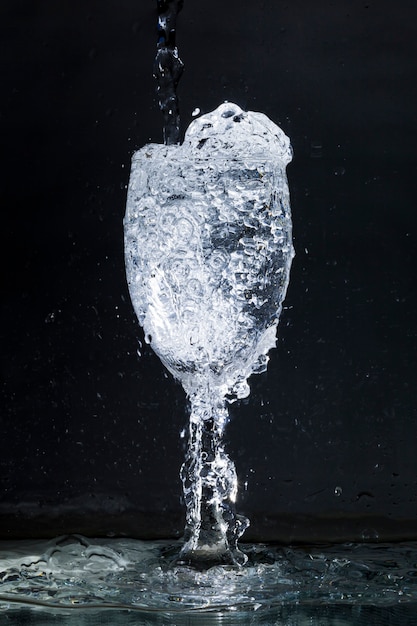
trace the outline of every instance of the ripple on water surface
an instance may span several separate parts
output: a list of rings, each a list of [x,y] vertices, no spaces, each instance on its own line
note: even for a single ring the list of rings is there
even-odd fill
[[[91,621],[94,610],[100,612],[100,624],[105,623],[111,608],[112,617],[108,623],[177,623],[218,623],[221,615],[221,623],[306,624],[408,624],[417,623],[417,543],[397,544],[349,544],[292,548],[262,544],[244,544],[243,548],[248,557],[247,564],[242,568],[219,566],[202,571],[174,564],[181,546],[179,542],[169,541],[152,542],[126,539],[92,539],[73,534],[50,541],[10,541],[1,543],[0,574],[0,610],[11,616],[14,608],[19,614],[26,609],[33,616],[40,609],[61,613],[61,618],[78,613],[78,625],[87,608]],[[385,610],[395,621],[384,622],[382,615]],[[343,621],[345,612],[349,620],[355,612],[356,621]],[[379,615],[379,621],[372,621],[370,613]],[[402,622],[393,618],[399,610]],[[129,622],[132,611],[136,616],[136,621]],[[34,616],[30,623],[39,623]],[[303,621],[307,614],[310,621]],[[368,621],[361,621],[366,614]]]

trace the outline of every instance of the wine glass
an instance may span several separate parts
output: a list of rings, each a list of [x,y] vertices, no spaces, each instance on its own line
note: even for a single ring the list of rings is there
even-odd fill
[[[288,186],[285,169],[292,156],[290,144],[282,130],[262,114],[242,111],[236,104],[224,103],[218,109],[193,121],[187,131],[182,145],[147,145],[134,154],[124,223],[127,279],[133,305],[148,342],[166,367],[181,383],[191,403],[188,450],[181,471],[186,509],[186,526],[180,560],[195,565],[219,563],[242,564],[246,559],[236,543],[250,522],[234,512],[238,485],[234,464],[225,452],[222,437],[228,418],[227,404],[249,395],[248,376],[266,371],[269,349],[275,346],[277,325],[288,284],[291,262],[294,255]]]

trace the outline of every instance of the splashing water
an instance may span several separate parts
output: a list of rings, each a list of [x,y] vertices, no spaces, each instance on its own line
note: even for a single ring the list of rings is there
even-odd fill
[[[187,131],[183,145],[148,145],[134,154],[124,226],[127,276],[132,302],[146,338],[165,366],[182,384],[190,400],[191,408],[188,452],[181,471],[186,505],[185,543],[180,557],[187,562],[243,563],[245,558],[236,544],[249,522],[235,513],[237,478],[234,465],[224,450],[222,436],[228,420],[227,403],[249,395],[248,376],[266,371],[269,350],[275,346],[276,330],[289,279],[289,273],[293,254],[289,195],[285,169],[292,156],[289,138],[263,114],[243,111],[234,104],[224,103],[216,110],[193,121]]]
[[[70,624],[177,624],[263,624],[356,625],[382,624],[399,625],[415,624],[417,601],[417,543],[397,545],[377,544],[346,544],[335,546],[313,546],[296,549],[248,543],[245,547],[248,557],[246,565],[238,570],[230,567],[213,567],[201,573],[183,565],[172,566],[172,553],[178,549],[172,541],[147,542],[129,539],[90,539],[78,535],[61,537],[51,541],[0,541],[0,620],[12,623],[67,624],[64,616],[69,615]],[[25,621],[19,619],[19,612],[24,606],[38,609]],[[343,621],[326,619],[329,607],[337,617],[345,615],[348,606],[350,619]],[[124,610],[117,619],[118,612],[109,617],[102,609]],[[35,620],[40,608],[48,612],[43,619]],[[99,611],[87,618],[82,610]],[[127,610],[133,613],[131,621]]]

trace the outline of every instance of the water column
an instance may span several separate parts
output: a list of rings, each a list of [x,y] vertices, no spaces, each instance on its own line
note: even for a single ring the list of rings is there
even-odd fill
[[[178,55],[178,50],[176,46],[176,18],[183,5],[183,0],[157,0],[158,18],[158,35],[157,52],[154,64],[154,75],[157,81],[157,92],[159,107],[163,116],[163,136],[165,145],[179,144],[180,139],[180,121],[178,101],[176,89],[183,72],[183,64]]]

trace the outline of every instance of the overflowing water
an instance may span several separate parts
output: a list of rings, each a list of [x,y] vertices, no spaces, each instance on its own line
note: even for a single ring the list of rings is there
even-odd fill
[[[292,155],[289,141],[281,129],[260,113],[244,112],[234,104],[224,103],[216,110],[193,121],[181,146],[148,145],[134,153],[125,221],[125,241],[127,276],[132,301],[146,338],[167,368],[182,384],[191,404],[188,452],[181,472],[186,506],[185,544],[181,556],[183,561],[242,564],[246,559],[236,544],[248,524],[247,519],[235,513],[237,479],[234,464],[223,449],[222,436],[228,420],[227,402],[249,395],[248,376],[266,370],[269,350],[275,345],[277,325],[288,284],[290,267],[293,256],[289,195],[285,169]]]

